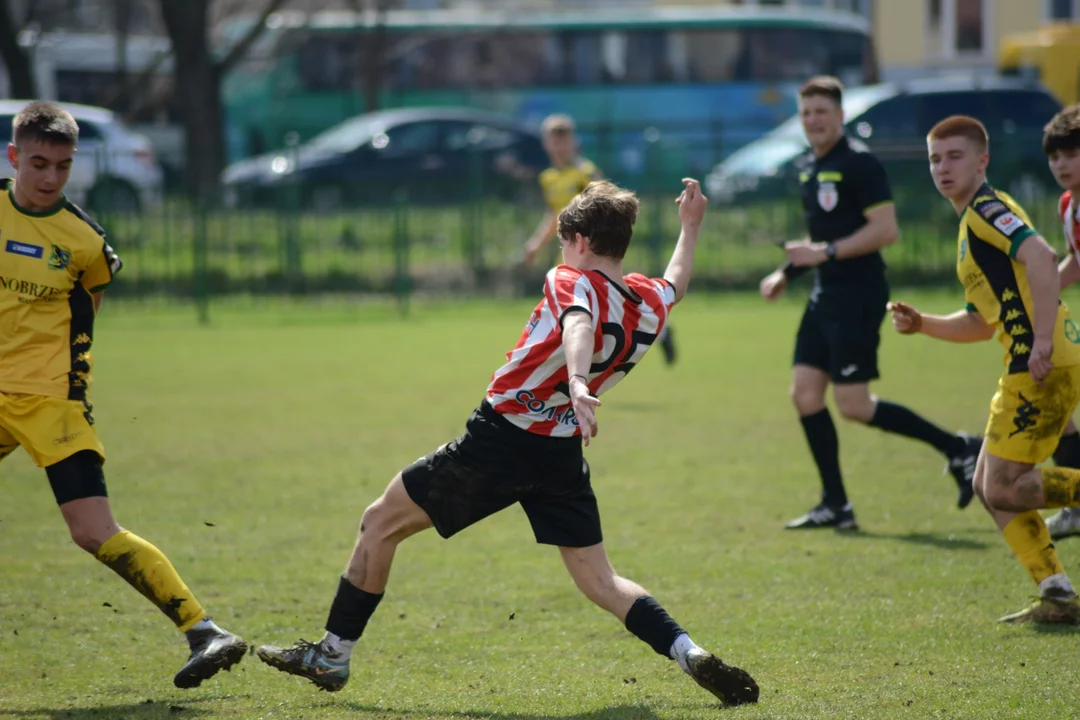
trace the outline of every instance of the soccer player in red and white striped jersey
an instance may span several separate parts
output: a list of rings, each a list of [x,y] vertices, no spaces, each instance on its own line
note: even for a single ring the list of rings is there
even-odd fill
[[[325,690],[339,691],[348,680],[351,652],[383,596],[397,546],[405,539],[432,526],[444,539],[517,502],[524,509],[538,543],[557,546],[578,588],[594,603],[616,616],[627,629],[664,657],[675,660],[696,682],[729,706],[758,701],[759,689],[749,674],[695,645],[685,631],[643,587],[614,573],[603,545],[599,513],[582,447],[596,437],[598,397],[627,375],[661,332],[674,305],[685,295],[691,276],[695,246],[707,203],[696,180],[687,180],[678,201],[682,231],[663,279],[623,273],[622,263],[639,209],[636,196],[605,181],[592,182],[560,212],[557,227],[564,263],[547,273],[544,296],[531,315],[505,365],[494,373],[484,400],[468,420],[464,434],[406,468],[393,479],[382,496],[365,511],[354,552],[330,608],[324,637],[316,644],[302,640],[287,649],[263,645],[257,652],[263,661],[286,672],[306,678]]]
[[[1059,111],[1044,129],[1043,149],[1055,178],[1064,191],[1059,200],[1058,210],[1063,226],[1067,255],[1058,267],[1061,290],[1080,280],[1080,105],[1074,105]],[[1056,465],[1080,469],[1080,435],[1071,419],[1053,455]],[[1051,538],[1055,540],[1074,535],[1080,535],[1080,508],[1065,508],[1046,520]],[[1075,328],[1069,339],[1080,343],[1080,328]]]

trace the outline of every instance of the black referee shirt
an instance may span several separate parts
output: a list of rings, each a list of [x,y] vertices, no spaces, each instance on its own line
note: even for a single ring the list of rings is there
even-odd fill
[[[810,238],[815,242],[832,242],[850,236],[866,224],[865,214],[877,207],[892,202],[892,194],[884,168],[864,144],[843,137],[825,156],[816,159],[811,152],[802,165],[806,169],[800,174],[801,194],[805,220]],[[879,251],[853,258],[828,261],[817,267],[816,284],[825,291],[834,286],[848,287],[853,285],[885,287],[885,265]]]

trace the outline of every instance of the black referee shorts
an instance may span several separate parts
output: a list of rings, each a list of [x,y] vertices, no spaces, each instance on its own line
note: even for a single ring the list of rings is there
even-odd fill
[[[538,543],[568,547],[586,547],[600,543],[602,536],[598,506],[591,486],[589,467],[583,456],[581,437],[553,438],[532,434],[512,424],[484,401],[471,415],[462,436],[407,467],[402,473],[403,484],[411,499],[427,513],[438,533],[445,539],[515,503],[520,503],[529,520]]]
[[[794,364],[811,366],[825,371],[834,384],[865,383],[879,378],[878,353],[881,326],[886,314],[887,292],[879,298],[876,292],[873,298],[841,302],[836,300],[816,300],[809,303],[804,313],[797,333],[794,354]]]

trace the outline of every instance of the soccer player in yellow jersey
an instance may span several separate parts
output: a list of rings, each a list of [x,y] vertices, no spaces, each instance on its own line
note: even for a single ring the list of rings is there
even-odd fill
[[[554,114],[547,117],[541,125],[542,142],[551,164],[549,168],[541,172],[538,179],[547,207],[543,218],[524,248],[524,262],[530,264],[556,233],[558,214],[592,181],[602,179],[602,174],[593,162],[581,156],[574,120],[565,114]],[[658,339],[666,361],[669,365],[675,362],[676,353],[670,325],[665,325]]]
[[[122,264],[107,242],[102,229],[62,194],[75,156],[79,130],[73,116],[55,104],[36,101],[16,114],[8,158],[16,176],[0,190],[0,351],[0,461],[21,445],[45,472],[73,541],[123,578],[162,611],[186,635],[192,654],[173,680],[177,687],[191,688],[243,659],[246,642],[214,624],[165,556],[152,544],[118,525],[111,512],[103,474],[104,448],[96,433],[89,395],[94,318],[102,302],[102,293]]]
[[[1080,398],[1080,331],[1061,300],[1056,253],[1034,229],[1025,211],[1009,196],[988,186],[986,176],[989,159],[987,130],[977,119],[956,115],[939,122],[928,134],[930,168],[937,190],[950,201],[960,218],[956,269],[965,293],[966,309],[947,316],[924,315],[905,303],[891,303],[894,328],[905,335],[917,332],[952,342],[988,341],[996,333],[1004,349],[1005,369],[991,403],[983,450],[977,463],[974,486],[1015,555],[1039,587],[1041,597],[1026,609],[1000,619],[1004,622],[1034,622],[1080,624],[1080,601],[1061,564],[1039,509],[1075,506],[1080,502],[1080,470],[1063,467],[1035,467],[1051,456]]]

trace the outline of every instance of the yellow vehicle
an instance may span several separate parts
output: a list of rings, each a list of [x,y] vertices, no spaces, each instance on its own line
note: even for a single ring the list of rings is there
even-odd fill
[[[1037,78],[1066,105],[1077,103],[1080,99],[1080,23],[1061,22],[1052,24],[1035,31],[1008,35],[1002,38],[999,61],[999,69],[1002,74]]]

